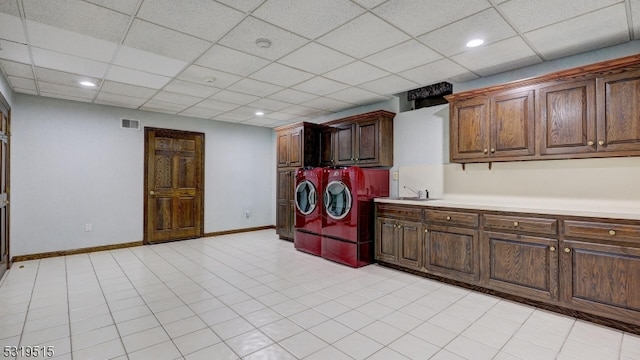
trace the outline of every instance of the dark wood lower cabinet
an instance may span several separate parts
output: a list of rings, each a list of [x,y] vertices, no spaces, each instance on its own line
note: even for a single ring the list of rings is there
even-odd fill
[[[295,223],[295,201],[294,196],[295,176],[296,168],[286,168],[278,170],[277,175],[277,209],[276,232],[281,239],[289,240],[293,240],[295,231],[294,227]]]
[[[427,257],[426,268],[428,272],[441,276],[457,280],[476,282],[479,278],[479,264],[478,231],[473,229],[432,225],[427,225],[426,248]]]
[[[396,263],[397,259],[397,251],[396,249],[397,245],[396,232],[397,220],[394,219],[378,217],[376,220],[375,252],[376,259],[387,262]]]
[[[387,218],[378,218],[376,222],[376,235],[375,250],[376,258],[380,260],[398,264],[402,266],[416,270],[423,270],[423,253],[424,245],[422,233],[422,224],[419,222],[405,221]]]

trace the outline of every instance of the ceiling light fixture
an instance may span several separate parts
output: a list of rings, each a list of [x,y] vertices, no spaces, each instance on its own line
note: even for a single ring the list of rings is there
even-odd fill
[[[80,81],[79,84],[86,87],[94,87],[97,85],[93,82],[89,81]]]
[[[476,47],[482,45],[484,42],[484,40],[480,39],[474,39],[467,42],[466,46],[469,47]]]
[[[256,111],[255,114],[257,116],[263,116],[264,114],[264,112],[262,111]]]
[[[256,43],[257,46],[261,48],[269,48],[272,44],[272,43],[269,39],[263,38],[258,38],[255,43]]]

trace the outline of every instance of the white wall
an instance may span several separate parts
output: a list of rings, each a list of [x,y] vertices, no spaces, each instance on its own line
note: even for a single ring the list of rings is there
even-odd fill
[[[211,232],[274,224],[275,198],[274,194],[275,164],[273,129],[234,124],[47,98],[15,94],[12,117],[11,186],[11,256],[139,241],[143,239],[143,212],[144,132],[119,128],[121,117],[140,119],[143,126],[205,132],[205,232]],[[93,232],[84,232],[86,223],[93,224]],[[250,218],[245,218],[244,210],[250,210]]]

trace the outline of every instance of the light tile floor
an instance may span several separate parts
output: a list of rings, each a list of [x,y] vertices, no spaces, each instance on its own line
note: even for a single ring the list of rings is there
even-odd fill
[[[354,269],[296,251],[290,243],[278,239],[273,230],[256,232],[15,263],[0,285],[0,346],[54,346],[56,359],[301,359],[449,359],[556,359],[573,360],[640,359],[640,337],[375,265]]]

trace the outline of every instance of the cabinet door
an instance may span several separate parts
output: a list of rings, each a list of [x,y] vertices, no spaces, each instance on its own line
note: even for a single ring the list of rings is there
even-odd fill
[[[324,167],[325,166],[331,166],[335,163],[334,150],[334,128],[325,128],[320,131],[320,165]]]
[[[287,167],[289,163],[289,147],[290,135],[289,131],[281,131],[277,133],[277,167]]]
[[[335,145],[335,154],[336,158],[335,165],[351,165],[355,163],[355,156],[354,152],[355,146],[355,136],[354,125],[350,123],[350,124],[336,126],[334,135]]]
[[[539,91],[539,107],[538,112],[540,128],[540,154],[567,154],[596,152],[595,91],[595,80],[584,81],[567,83],[543,87]]]
[[[367,121],[362,121],[355,124],[355,134],[356,141],[355,162],[362,165],[371,164],[379,163],[379,154],[380,144],[378,143],[379,139],[379,123],[378,119]]]
[[[396,254],[396,245],[397,221],[389,218],[378,217],[376,220],[375,245],[375,254],[376,260],[395,264],[397,263]]]
[[[302,127],[291,130],[290,134],[288,151],[288,166],[295,167],[302,167],[303,165],[303,128]]]
[[[450,124],[450,134],[451,160],[463,160],[484,159],[489,157],[490,135],[489,108],[487,99],[480,98],[463,101],[452,104]]]
[[[422,223],[403,221],[398,221],[398,252],[397,257],[399,265],[417,270],[421,270],[423,266],[423,254],[424,246],[422,232]]]
[[[561,295],[568,305],[574,308],[628,322],[640,323],[640,275],[640,247],[634,247],[574,240],[565,240],[561,254],[561,291]]]
[[[282,238],[287,238],[292,239],[294,234],[294,210],[295,208],[293,192],[295,191],[294,186],[294,180],[295,170],[288,169],[286,170],[281,170],[277,172],[277,200],[276,233]]]
[[[558,241],[554,239],[484,231],[482,241],[483,252],[482,263],[483,284],[489,287],[514,294],[539,300],[556,300],[558,296],[558,262],[557,251]]]
[[[529,91],[499,95],[491,98],[491,145],[490,149],[491,157],[514,156],[527,156],[535,154],[534,110],[534,99],[533,90]]]
[[[598,151],[612,152],[617,151],[640,151],[640,71],[613,75],[597,79],[597,127]]]
[[[453,279],[472,283],[476,283],[479,279],[479,263],[478,230],[430,225],[427,225],[428,229],[426,254],[427,252],[426,267],[427,271],[434,274]]]

